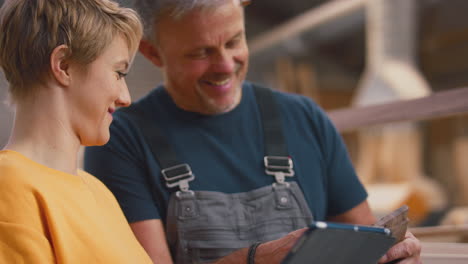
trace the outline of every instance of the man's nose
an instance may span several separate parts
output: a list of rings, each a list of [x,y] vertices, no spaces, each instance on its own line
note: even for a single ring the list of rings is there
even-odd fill
[[[212,61],[212,69],[217,72],[224,73],[231,73],[235,71],[235,67],[236,63],[233,55],[226,51],[221,51],[215,55]]]

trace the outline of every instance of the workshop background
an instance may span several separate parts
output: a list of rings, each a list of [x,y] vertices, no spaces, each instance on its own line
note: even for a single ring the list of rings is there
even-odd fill
[[[303,94],[310,97],[327,111],[345,108],[360,107],[427,97],[441,92],[468,87],[468,0],[458,0],[254,0],[246,9],[246,31],[251,53],[248,79],[284,91]],[[444,225],[457,226],[465,232],[436,233],[432,236],[427,236],[427,240],[459,242],[467,242],[468,202],[468,113],[433,118],[422,121],[408,121],[362,128],[342,133],[353,161],[359,174],[369,191],[371,206],[377,215],[384,214],[404,204],[410,205],[410,217],[412,227]],[[161,73],[138,53],[127,80],[132,99],[136,100],[158,85],[162,79]],[[7,95],[8,83],[0,72],[0,148],[6,144],[11,128],[14,114],[13,107],[8,105]]]

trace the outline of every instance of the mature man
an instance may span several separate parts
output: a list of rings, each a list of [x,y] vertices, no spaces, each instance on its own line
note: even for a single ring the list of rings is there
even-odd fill
[[[111,131],[111,141],[104,147],[86,149],[85,168],[102,179],[117,197],[135,234],[155,262],[162,263],[196,263],[220,259],[219,263],[252,263],[256,246],[255,263],[279,263],[302,231],[291,232],[307,226],[313,219],[365,224],[371,224],[375,221],[366,202],[366,193],[354,172],[341,139],[330,122],[317,105],[305,97],[277,92],[244,81],[248,66],[248,50],[245,37],[243,6],[246,1],[234,0],[136,0],[136,6],[147,26],[145,38],[140,42],[140,52],[164,72],[164,84],[126,110],[116,112]],[[418,240],[408,233],[407,238],[388,252],[381,262],[399,258],[407,258],[400,263],[418,263],[420,247]]]

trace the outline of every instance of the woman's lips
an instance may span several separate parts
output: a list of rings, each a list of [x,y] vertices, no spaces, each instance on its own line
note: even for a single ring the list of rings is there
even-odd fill
[[[108,113],[112,115],[115,111],[115,109],[113,108],[108,108]]]

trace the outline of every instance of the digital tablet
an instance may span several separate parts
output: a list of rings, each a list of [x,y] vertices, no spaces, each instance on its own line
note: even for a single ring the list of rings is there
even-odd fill
[[[395,239],[391,236],[391,232],[388,228],[354,225],[325,222],[313,222],[310,227],[297,242],[283,261],[282,264],[352,264],[376,264],[378,261],[394,243]]]

